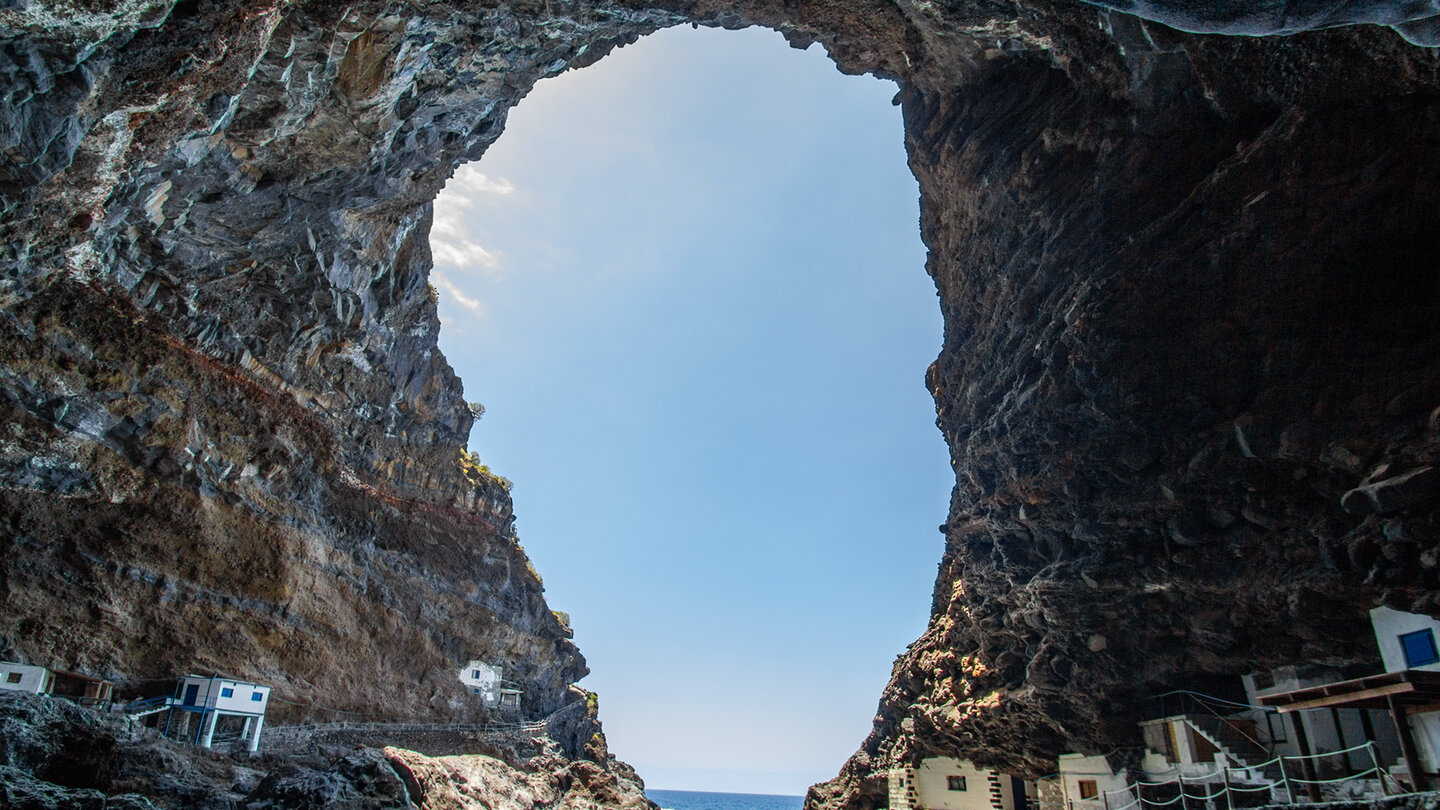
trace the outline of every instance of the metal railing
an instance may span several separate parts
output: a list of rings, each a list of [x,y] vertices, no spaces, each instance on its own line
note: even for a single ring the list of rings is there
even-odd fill
[[[1234,716],[1248,712],[1274,713],[1274,708],[1242,703],[1187,690],[1178,690],[1151,697],[1145,704],[1146,716],[1156,718],[1185,717],[1195,729],[1213,738],[1215,742],[1232,749],[1247,745],[1252,751],[1232,751],[1239,755],[1258,753],[1263,756],[1273,754],[1273,746],[1261,740],[1253,722],[1247,718],[1242,719]]]
[[[1319,754],[1278,756],[1265,762],[1239,767],[1224,766],[1209,774],[1187,777],[1176,768],[1176,778],[1159,781],[1135,781],[1123,789],[1102,791],[1096,797],[1077,800],[1067,800],[1067,810],[1144,810],[1170,807],[1179,804],[1183,808],[1198,806],[1218,809],[1218,801],[1223,797],[1226,810],[1255,806],[1242,800],[1250,794],[1269,792],[1270,798],[1261,804],[1299,804],[1295,786],[1309,788],[1377,778],[1383,796],[1406,795],[1406,789],[1380,765],[1375,743],[1368,742],[1345,750]],[[1359,750],[1368,751],[1373,767],[1358,773],[1331,779],[1292,778],[1285,767],[1287,762],[1303,763],[1307,761],[1346,755]],[[1271,765],[1278,766],[1280,777],[1278,782],[1267,778],[1263,783],[1253,780],[1252,775]],[[1175,795],[1165,799],[1145,797],[1147,789],[1153,794],[1165,792],[1165,788],[1175,788]]]
[[[344,721],[318,724],[272,725],[267,730],[268,734],[285,733],[309,733],[333,731],[382,732],[399,733],[436,732],[471,733],[487,734],[492,733],[539,733],[547,729],[547,722],[543,720],[526,723],[495,723],[473,724],[359,722]]]
[[[380,733],[442,733],[447,732],[467,734],[543,734],[557,718],[585,706],[584,702],[575,702],[565,706],[541,719],[527,722],[493,722],[478,724],[348,721],[314,724],[272,725],[267,728],[267,734],[300,734],[345,731]]]
[[[156,708],[163,707],[170,698],[166,695],[135,700],[124,704],[118,704],[117,708],[124,713],[131,714],[142,712]]]

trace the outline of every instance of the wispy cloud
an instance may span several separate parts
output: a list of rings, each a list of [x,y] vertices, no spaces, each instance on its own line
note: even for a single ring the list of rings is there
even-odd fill
[[[459,211],[453,208],[437,210],[431,230],[431,248],[433,257],[437,265],[463,269],[480,268],[495,269],[499,267],[499,256],[473,240],[466,231],[464,223]]]
[[[443,273],[437,270],[433,270],[430,275],[431,282],[440,290],[446,293],[451,297],[461,306],[469,310],[477,316],[482,316],[484,312],[484,307],[482,302],[466,293]]]
[[[493,180],[479,170],[473,162],[461,166],[447,183],[442,195],[453,193],[469,198],[482,193],[491,193],[507,195],[514,191],[514,186],[507,180],[503,178]]]
[[[460,167],[436,199],[434,219],[431,230],[431,248],[436,264],[457,269],[477,269],[497,270],[500,265],[500,256],[472,239],[464,221],[463,212],[474,207],[482,194],[508,195],[514,191],[514,186],[508,180],[491,178],[476,168],[475,164],[467,164]]]

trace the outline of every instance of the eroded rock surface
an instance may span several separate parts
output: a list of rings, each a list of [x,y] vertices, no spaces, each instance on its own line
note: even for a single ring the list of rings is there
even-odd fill
[[[171,741],[123,716],[84,709],[58,699],[0,692],[0,805],[15,810],[137,810],[159,808],[222,810],[410,809],[445,810],[656,810],[643,796],[643,784],[633,771],[610,756],[598,732],[571,758],[560,743],[544,733],[526,742],[539,750],[520,756],[509,745],[489,746],[490,752],[432,756],[371,741],[252,755],[229,754]]]
[[[435,343],[436,317],[427,284],[429,203],[447,176],[499,136],[507,111],[539,78],[599,59],[611,48],[668,24],[770,25],[798,45],[821,41],[841,69],[896,78],[946,334],[928,381],[957,475],[929,631],[898,659],[871,736],[837,779],[812,791],[811,804],[863,808],[882,801],[880,776],[891,763],[943,752],[1034,774],[1065,750],[1101,751],[1128,740],[1139,697],[1274,663],[1370,664],[1364,610],[1376,603],[1435,613],[1440,382],[1437,273],[1437,57],[1426,48],[1433,3],[1108,2],[1109,8],[1065,0],[403,3],[27,3],[2,11],[0,330],[4,631],[27,657],[135,677],[208,667],[277,684],[282,696],[365,712],[453,718],[474,711],[447,668],[487,655],[516,669],[534,713],[563,707],[583,666],[514,539],[506,486],[461,453],[472,417]],[[1385,23],[1265,38],[1181,34],[1156,20],[1199,31],[1292,32],[1350,21]]]

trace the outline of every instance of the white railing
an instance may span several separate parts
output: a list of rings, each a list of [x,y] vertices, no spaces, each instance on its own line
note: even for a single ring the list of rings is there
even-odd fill
[[[1278,756],[1265,762],[1237,767],[1226,765],[1210,774],[1188,777],[1177,771],[1176,778],[1159,781],[1137,781],[1123,789],[1102,791],[1097,797],[1068,802],[1069,810],[1144,810],[1169,807],[1183,802],[1202,802],[1213,808],[1218,807],[1217,803],[1223,796],[1226,810],[1236,810],[1236,795],[1269,791],[1272,795],[1269,804],[1299,804],[1293,785],[1308,786],[1332,785],[1376,778],[1384,795],[1405,795],[1407,791],[1379,763],[1374,742],[1368,743],[1340,751],[1319,754]],[[1285,767],[1286,762],[1304,762],[1345,755],[1362,750],[1369,752],[1372,768],[1355,774],[1329,779],[1296,778],[1289,775]],[[1252,775],[1272,765],[1278,766],[1280,781],[1268,780],[1258,785]],[[1144,798],[1145,788],[1154,791],[1168,787],[1176,787],[1176,796],[1163,800]],[[1204,786],[1204,793],[1192,793],[1186,789]],[[1276,788],[1283,788],[1283,798],[1277,794]],[[1385,782],[1388,778],[1394,790]]]

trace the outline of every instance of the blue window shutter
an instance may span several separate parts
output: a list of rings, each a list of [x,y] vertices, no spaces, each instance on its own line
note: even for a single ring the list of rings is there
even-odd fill
[[[1436,663],[1440,663],[1440,652],[1437,648],[1433,630],[1427,629],[1399,635],[1407,667],[1412,668]]]

